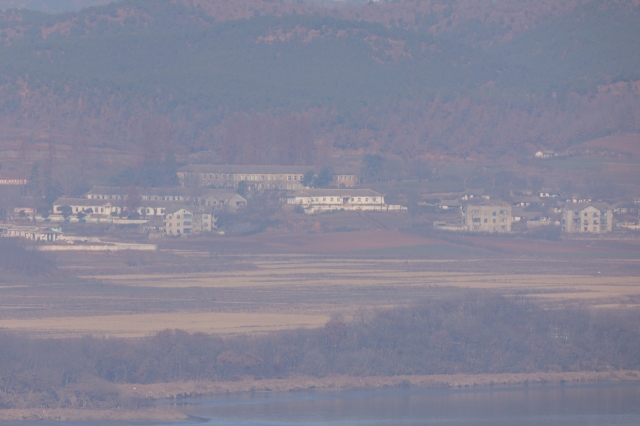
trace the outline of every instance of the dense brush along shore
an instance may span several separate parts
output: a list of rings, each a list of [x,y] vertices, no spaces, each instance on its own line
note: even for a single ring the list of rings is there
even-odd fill
[[[517,300],[491,295],[470,294],[466,296],[426,302],[363,314],[349,321],[331,320],[323,328],[273,332],[259,335],[223,337],[168,329],[146,339],[95,338],[36,339],[5,331],[0,334],[0,404],[6,416],[15,418],[21,410],[77,410],[99,412],[114,410],[147,412],[147,418],[171,417],[177,414],[152,409],[154,399],[258,390],[337,389],[408,385],[415,386],[459,386],[504,383],[615,379],[637,380],[640,367],[640,312],[572,309],[545,310],[524,299]],[[75,419],[71,414],[46,417]]]

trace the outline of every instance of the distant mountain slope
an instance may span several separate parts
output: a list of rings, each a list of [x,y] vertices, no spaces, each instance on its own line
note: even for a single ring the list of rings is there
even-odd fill
[[[570,15],[555,18],[492,50],[493,54],[506,59],[509,67],[501,74],[501,87],[518,87],[527,90],[542,89],[560,91],[574,90],[583,93],[604,82],[605,77],[612,77],[614,81],[624,80],[628,81],[640,79],[640,10],[638,2],[618,2],[596,1],[578,8]]]
[[[33,11],[37,11],[54,14],[72,11],[78,11],[84,8],[111,3],[116,0],[0,0],[0,10],[14,9],[28,9]]]
[[[488,66],[480,49],[397,29],[390,30],[378,24],[356,23],[332,18],[308,16],[289,16],[282,18],[263,17],[218,24],[200,29],[176,28],[170,31],[159,31],[157,21],[143,32],[127,31],[64,37],[52,35],[45,40],[15,40],[12,45],[0,50],[0,72],[9,78],[23,76],[30,85],[38,82],[54,91],[64,87],[70,96],[97,89],[103,93],[117,93],[127,99],[142,96],[172,105],[186,105],[208,108],[228,107],[236,109],[292,107],[298,109],[313,106],[354,107],[388,98],[393,99],[423,96],[430,90],[450,90],[476,87],[496,76],[495,71]],[[423,51],[422,45],[431,46]]]
[[[556,8],[548,0],[501,2],[406,2],[347,9],[323,9],[313,4],[251,0],[240,2],[226,0],[135,0],[55,16],[27,11],[0,13],[0,82],[2,94],[0,118],[7,122],[33,120],[33,126],[60,126],[61,133],[73,126],[58,117],[104,121],[91,127],[95,140],[116,139],[136,141],[133,121],[167,116],[180,130],[180,145],[189,150],[211,149],[222,156],[238,110],[256,117],[264,111],[273,116],[303,114],[313,129],[308,138],[328,140],[333,148],[377,151],[417,156],[433,150],[459,154],[523,152],[533,145],[565,146],[572,141],[617,130],[636,131],[633,119],[610,118],[583,121],[603,105],[613,102],[609,94],[598,94],[598,85],[640,79],[640,5],[630,1],[571,1]],[[638,98],[631,89],[621,104],[634,109]],[[524,128],[510,129],[514,122],[527,123]],[[560,117],[575,124],[561,126]],[[273,129],[271,140],[281,139]]]
[[[437,37],[427,33],[318,15],[286,15],[282,17],[259,17],[215,24],[206,13],[162,0],[124,2],[124,9],[111,5],[60,18],[24,13],[21,20],[24,35],[0,50],[0,72],[8,79],[23,76],[51,88],[65,86],[71,93],[96,89],[108,93],[116,92],[125,97],[138,96],[170,100],[175,104],[194,104],[201,108],[252,108],[362,105],[387,99],[424,97],[431,92],[474,90],[492,81],[502,88],[529,91],[593,88],[607,76],[623,78],[640,70],[640,15],[638,6],[614,4],[595,2],[577,9],[570,15],[557,18],[510,41],[486,50],[465,43],[449,35]]]

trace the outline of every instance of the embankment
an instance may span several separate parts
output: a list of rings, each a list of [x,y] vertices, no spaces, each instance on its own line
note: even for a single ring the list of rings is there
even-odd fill
[[[515,385],[603,382],[625,382],[640,381],[640,370],[619,370],[604,372],[527,373],[481,374],[373,376],[362,377],[342,376],[319,377],[301,376],[284,379],[255,380],[248,378],[237,381],[214,382],[210,381],[195,381],[149,384],[129,384],[117,385],[124,397],[131,398],[142,398],[154,400],[212,396],[234,393],[259,392],[281,392],[311,390],[340,390],[373,389],[392,387],[446,387],[450,388],[499,385]],[[185,420],[189,417],[172,407],[164,406],[150,409],[129,410],[35,409],[12,409],[0,410],[0,422],[5,421],[41,420],[50,421],[173,421]]]
[[[283,379],[254,380],[249,378],[237,381],[212,382],[208,381],[195,381],[141,385],[120,385],[120,391],[129,397],[161,399],[219,395],[220,394],[250,392],[280,392],[310,390],[349,390],[407,386],[418,387],[461,387],[503,385],[568,383],[606,381],[640,381],[640,370],[619,370],[604,372],[517,373],[489,374],[416,375],[380,376],[355,377],[351,376],[330,376],[321,378],[308,376],[301,376]]]

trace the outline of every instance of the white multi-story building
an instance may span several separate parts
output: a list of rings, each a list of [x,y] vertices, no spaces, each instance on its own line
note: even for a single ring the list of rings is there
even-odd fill
[[[65,211],[66,207],[70,208],[69,213],[74,214],[82,213],[100,215],[111,216],[120,215],[124,209],[124,202],[119,205],[119,204],[113,201],[81,198],[59,198],[53,202],[53,214],[61,214]],[[165,213],[158,210],[158,215]],[[149,213],[150,216],[156,215],[155,211],[154,213]]]
[[[179,236],[197,234],[206,232],[210,232],[215,229],[217,218],[212,213],[203,213],[195,212],[182,208],[167,209],[164,221],[164,228],[165,234],[172,236]]]
[[[17,237],[35,241],[40,241],[53,242],[61,238],[62,232],[60,228],[29,226],[8,226],[0,229],[0,236],[5,237]]]
[[[567,233],[604,233],[612,231],[613,225],[613,211],[606,203],[567,203],[562,213],[562,230]]]
[[[287,197],[287,204],[302,207],[307,214],[328,211],[352,210],[375,211],[395,211],[406,210],[406,207],[397,205],[389,205],[385,204],[384,195],[368,189],[310,189],[292,192]]]
[[[139,206],[136,210],[141,217],[159,217],[164,216],[167,210],[178,207],[208,207],[212,210],[217,211],[224,210],[234,212],[239,208],[246,206],[247,200],[233,191],[222,189],[207,189],[201,188],[195,193],[189,188],[176,187],[172,188],[163,188],[141,189],[139,195],[140,199]],[[61,214],[67,205],[71,214],[83,213],[88,215],[103,216],[120,216],[125,210],[128,188],[106,187],[94,187],[85,198],[59,198],[53,204],[53,214]]]
[[[475,205],[469,204],[464,207],[462,213],[462,223],[466,231],[473,232],[502,233],[506,233],[511,232],[512,217],[511,206],[506,203],[502,204],[497,204]]]

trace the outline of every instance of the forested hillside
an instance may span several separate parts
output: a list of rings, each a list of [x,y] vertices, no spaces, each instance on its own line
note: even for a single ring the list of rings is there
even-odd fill
[[[71,11],[77,11],[87,7],[106,4],[111,2],[113,0],[30,0],[0,0],[0,10],[15,9],[26,9],[40,11],[50,13],[61,13]]]
[[[238,2],[227,0],[142,0],[121,2],[58,15],[12,10],[0,14],[0,125],[30,142],[53,137],[57,143],[70,145],[73,137],[87,144],[139,152],[151,137],[143,130],[165,125],[170,146],[177,153],[209,152],[209,157],[223,163],[261,163],[314,164],[329,155],[347,151],[389,154],[407,158],[438,154],[457,156],[524,156],[541,147],[563,149],[577,142],[613,132],[639,132],[640,81],[640,5],[632,1],[593,0],[558,2],[548,1],[412,1],[339,9],[322,8],[316,3],[257,0]]]

